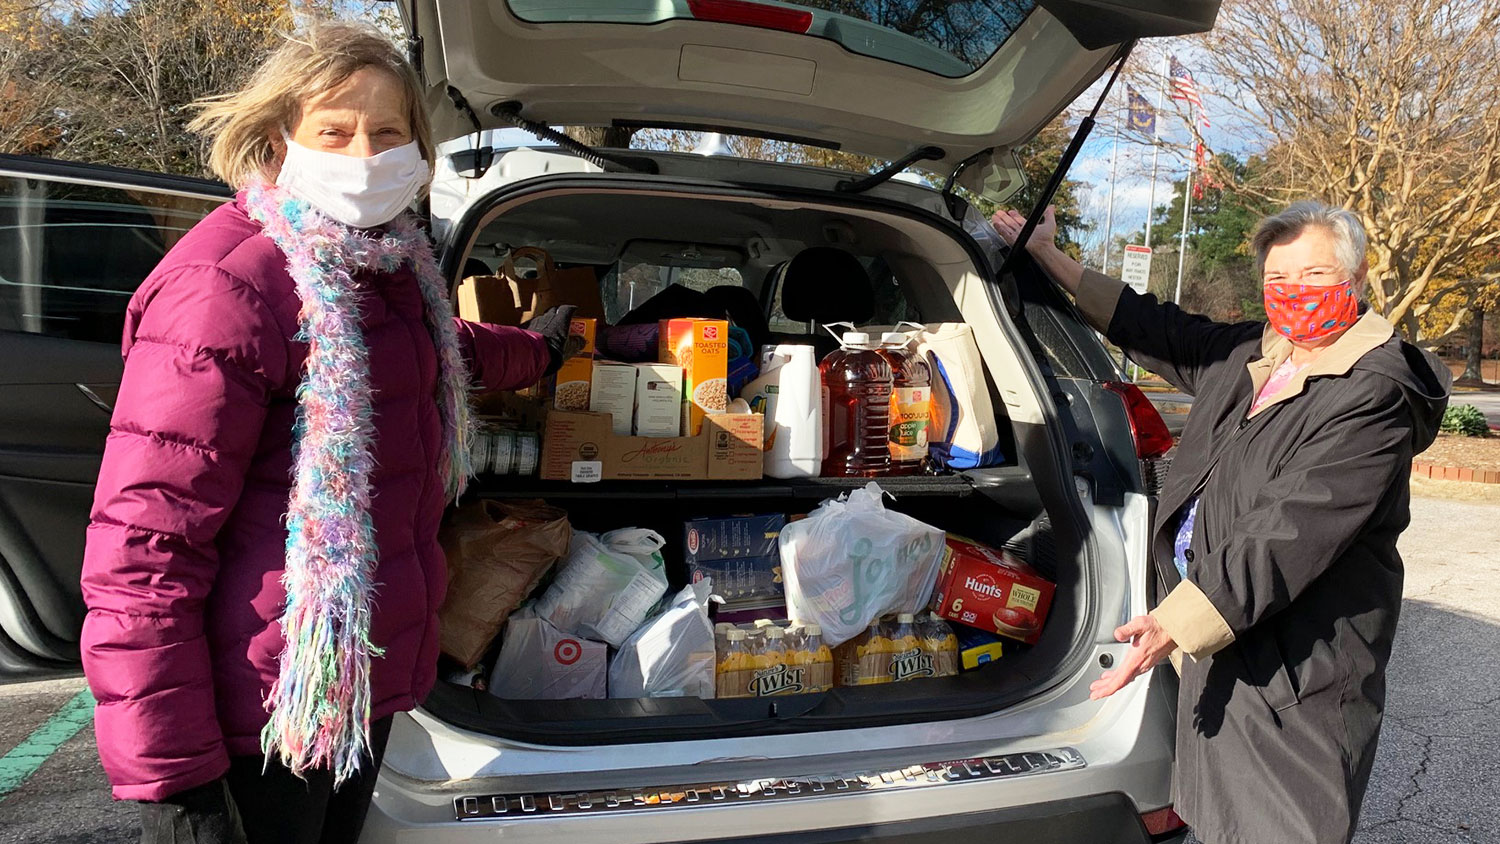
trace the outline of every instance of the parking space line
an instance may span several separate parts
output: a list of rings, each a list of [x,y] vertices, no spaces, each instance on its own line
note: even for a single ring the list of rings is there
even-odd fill
[[[47,720],[18,745],[0,758],[0,801],[23,783],[63,744],[73,737],[91,720],[95,701],[89,690],[85,688],[70,699]]]

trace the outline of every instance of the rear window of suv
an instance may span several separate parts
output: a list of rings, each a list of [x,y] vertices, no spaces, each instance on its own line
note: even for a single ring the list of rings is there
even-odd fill
[[[513,15],[529,23],[597,23],[652,24],[681,19],[739,23],[802,33],[835,41],[851,52],[889,61],[947,77],[965,77],[985,63],[1021,26],[1035,6],[1035,0],[804,0],[789,2],[733,0],[611,0],[584,4],[576,0],[506,0]]]

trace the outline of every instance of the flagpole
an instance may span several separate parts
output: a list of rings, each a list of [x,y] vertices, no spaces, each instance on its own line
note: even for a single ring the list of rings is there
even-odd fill
[[[1153,124],[1153,139],[1152,174],[1148,197],[1147,219],[1145,225],[1145,246],[1152,246],[1151,233],[1154,212],[1154,191],[1157,184],[1160,143],[1159,136],[1159,127],[1156,122],[1161,117],[1165,91],[1168,84],[1167,56],[1163,54],[1163,68],[1157,93]]]
[[[1187,236],[1190,211],[1192,179],[1196,161],[1190,159],[1190,165],[1184,185],[1183,210],[1183,218],[1179,249],[1179,261],[1177,274],[1176,289],[1173,301],[1179,305],[1181,301],[1182,282],[1187,244]]]
[[[1114,138],[1111,157],[1110,186],[1108,196],[1107,215],[1104,236],[1104,252],[1101,272],[1108,276],[1110,250],[1112,235],[1112,221],[1116,175],[1116,168],[1120,131],[1118,110],[1116,108],[1114,132]]]

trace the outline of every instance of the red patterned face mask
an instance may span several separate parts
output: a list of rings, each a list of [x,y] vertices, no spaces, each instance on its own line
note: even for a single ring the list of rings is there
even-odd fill
[[[1358,303],[1354,288],[1354,281],[1350,280],[1335,285],[1312,285],[1275,282],[1264,286],[1264,304],[1268,320],[1276,333],[1296,342],[1315,342],[1341,332],[1353,324],[1358,317]]]

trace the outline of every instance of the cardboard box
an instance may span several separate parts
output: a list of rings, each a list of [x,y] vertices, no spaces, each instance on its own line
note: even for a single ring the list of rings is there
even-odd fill
[[[638,436],[657,437],[676,437],[682,435],[682,368],[669,364],[636,364],[637,374],[635,404],[634,434]]]
[[[784,598],[778,535],[787,522],[783,514],[692,519],[684,523],[684,556],[690,581],[695,583],[712,578],[713,593],[731,601],[746,601]]]
[[[949,534],[936,589],[937,612],[943,618],[1032,644],[1039,641],[1054,594],[1055,585],[1043,578],[1013,554]]]
[[[570,323],[569,336],[564,349],[564,360],[555,378],[554,407],[561,410],[584,411],[588,409],[596,348],[595,343],[597,321],[589,318],[575,318]]]
[[[590,412],[611,414],[612,420],[612,431],[617,435],[630,436],[632,431],[637,384],[637,369],[634,365],[594,360],[588,407]]]
[[[662,320],[659,324],[659,361],[683,367],[683,434],[694,435],[700,433],[705,415],[725,413],[729,401],[727,381],[729,324],[724,320],[685,318]]]
[[[955,625],[954,631],[959,643],[960,662],[963,670],[971,670],[1002,658],[1005,650],[1004,639],[996,634],[963,625]]]
[[[701,435],[664,438],[613,435],[609,416],[600,413],[550,411],[543,438],[541,479],[581,482],[622,479],[659,480],[752,480],[762,478],[761,429],[763,417],[756,414],[720,414],[706,418]]]

